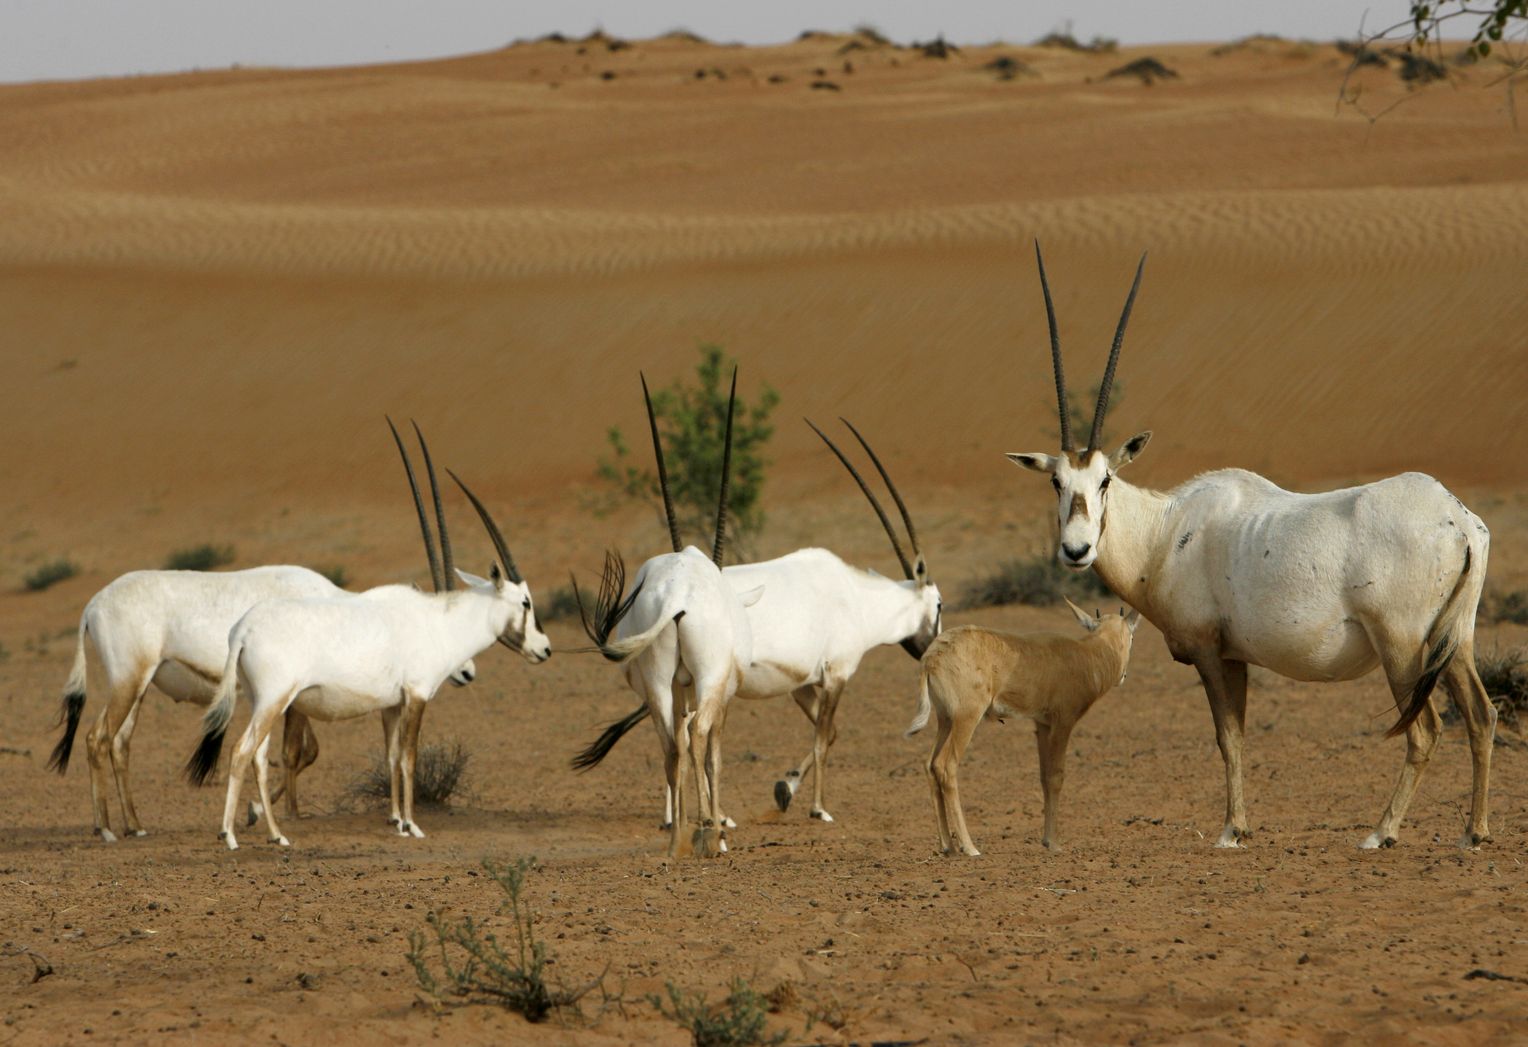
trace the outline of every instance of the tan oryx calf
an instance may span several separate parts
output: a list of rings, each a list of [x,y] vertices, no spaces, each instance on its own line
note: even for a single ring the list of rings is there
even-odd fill
[[[951,854],[957,849],[972,857],[980,854],[971,840],[960,805],[957,778],[958,765],[980,720],[1024,715],[1034,721],[1044,802],[1043,846],[1060,851],[1056,823],[1068,742],[1073,727],[1097,699],[1124,680],[1139,615],[1136,611],[1092,618],[1067,600],[1067,604],[1089,633],[1081,638],[1055,633],[1014,634],[968,625],[943,632],[923,654],[918,713],[906,732],[910,736],[925,727],[932,712],[938,717],[938,734],[927,765],[942,853]]]

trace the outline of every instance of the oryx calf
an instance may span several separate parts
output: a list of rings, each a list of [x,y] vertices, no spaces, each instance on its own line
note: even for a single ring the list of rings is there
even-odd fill
[[[908,737],[924,728],[932,712],[938,718],[938,733],[927,765],[942,853],[978,854],[966,827],[957,784],[957,767],[979,722],[985,718],[1002,721],[1011,716],[1024,716],[1034,720],[1044,803],[1043,845],[1051,851],[1060,851],[1056,822],[1069,738],[1075,724],[1101,696],[1124,681],[1139,613],[1134,611],[1092,618],[1067,600],[1067,604],[1088,632],[1083,638],[1053,633],[1016,634],[967,625],[943,632],[923,655],[918,713],[906,732]]]

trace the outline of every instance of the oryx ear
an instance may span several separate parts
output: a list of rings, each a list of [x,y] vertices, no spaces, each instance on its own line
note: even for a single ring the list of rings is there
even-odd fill
[[[1109,457],[1110,468],[1116,470],[1132,461],[1144,448],[1152,436],[1152,432],[1148,430],[1134,436],[1128,440]]]
[[[1136,630],[1139,624],[1141,616],[1139,610],[1131,609],[1124,617],[1125,623],[1132,633]]]
[[[1069,599],[1063,596],[1063,600],[1070,609],[1080,624],[1090,632],[1096,630],[1100,623],[1075,604]]]
[[[466,571],[459,568],[455,568],[455,572],[460,579],[470,587],[483,587],[492,584],[486,579]],[[494,571],[497,572],[497,565],[494,565]]]
[[[765,585],[760,585],[739,594],[739,600],[743,607],[750,607],[759,602],[763,595],[765,590]]]
[[[1058,462],[1058,457],[1040,453],[1007,453],[1006,457],[1015,464],[1034,471],[1046,473],[1054,473]]]
[[[925,586],[929,584],[929,578],[928,571],[925,559],[922,554],[918,554],[914,564],[913,573],[914,579],[920,587]]]

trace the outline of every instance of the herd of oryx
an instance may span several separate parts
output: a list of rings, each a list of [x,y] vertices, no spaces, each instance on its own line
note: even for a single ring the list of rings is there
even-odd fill
[[[1054,306],[1037,244],[1060,421],[1060,453],[1010,453],[1012,462],[1048,476],[1057,498],[1058,558],[1068,569],[1093,571],[1131,610],[1092,617],[1072,607],[1085,632],[1017,634],[967,626],[942,631],[942,604],[906,505],[868,441],[845,421],[894,500],[911,550],[905,550],[881,502],[842,449],[812,426],[857,482],[887,531],[906,577],[893,581],[813,547],[761,563],[724,565],[732,423],[729,405],[714,542],[710,554],[681,543],[650,398],[647,407],[673,551],[646,559],[628,587],[624,562],[607,554],[599,592],[580,612],[595,649],[617,664],[642,703],[574,759],[575,768],[592,768],[630,728],[651,717],[663,749],[670,852],[724,853],[731,821],[721,805],[721,740],[729,701],[791,695],[814,726],[813,748],[774,787],[782,811],[814,768],[811,816],[829,822],[823,785],[839,699],[867,652],[896,643],[921,662],[914,733],[935,717],[938,731],[927,766],[941,850],[976,855],[958,797],[957,766],[980,720],[1024,716],[1034,721],[1044,802],[1043,843],[1057,848],[1056,817],[1070,732],[1094,701],[1124,680],[1134,632],[1141,616],[1160,628],[1173,659],[1196,668],[1208,699],[1226,775],[1226,814],[1218,846],[1237,847],[1250,836],[1241,768],[1249,664],[1301,681],[1348,681],[1381,667],[1401,715],[1388,734],[1405,734],[1407,753],[1389,802],[1362,847],[1391,847],[1442,729],[1431,695],[1441,681],[1468,733],[1473,765],[1472,797],[1461,847],[1487,842],[1488,783],[1496,714],[1474,665],[1474,625],[1490,548],[1486,526],[1435,479],[1415,472],[1320,495],[1291,493],[1243,469],[1211,471],[1164,493],[1134,486],[1119,475],[1150,441],[1144,431],[1110,452],[1099,444],[1115,368],[1144,267],[1143,256],[1119,319],[1086,444],[1074,446]],[[262,812],[272,841],[285,845],[272,802],[284,794],[287,813],[297,813],[297,777],[318,755],[309,722],[381,713],[391,785],[390,821],[400,835],[423,836],[413,813],[413,771],[424,709],[445,681],[466,686],[475,676],[473,658],[497,641],[536,664],[552,655],[529,590],[490,511],[454,473],[498,553],[487,579],[456,569],[434,464],[415,427],[433,504],[434,531],[405,442],[393,428],[417,511],[435,591],[394,584],[352,594],[304,567],[277,566],[225,573],[138,570],[117,579],[91,598],[81,618],[76,658],[63,693],[64,728],[50,765],[65,772],[89,689],[105,700],[87,739],[95,830],[110,842],[109,767],[128,834],[143,835],[128,780],[130,743],[143,696],[151,683],[175,700],[207,705],[201,741],[185,770],[196,784],[212,776],[239,696],[249,704],[249,721],[231,754],[220,836],[232,850],[242,782],[253,762]],[[271,792],[269,748],[276,721],[284,720],[280,786]],[[692,778],[697,808],[685,811]]]

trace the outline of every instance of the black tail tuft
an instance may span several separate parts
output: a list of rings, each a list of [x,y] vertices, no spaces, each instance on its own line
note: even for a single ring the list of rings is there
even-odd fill
[[[623,736],[649,715],[649,708],[644,704],[622,719],[607,726],[598,739],[572,759],[571,766],[574,770],[581,772],[589,770],[601,762],[608,753]]]
[[[624,561],[619,554],[607,550],[598,593],[592,616],[585,605],[575,577],[571,581],[583,628],[593,643],[601,649],[607,659],[621,661],[620,657],[603,651],[616,627],[629,611],[642,588],[641,583],[623,598],[626,577]]]
[[[225,732],[221,729],[203,735],[197,748],[188,761],[184,769],[184,776],[190,784],[198,786],[205,785],[215,772],[219,760]]]
[[[68,693],[63,699],[60,718],[64,725],[63,732],[51,755],[47,767],[61,775],[66,773],[70,760],[73,744],[86,699],[86,694],[82,691]]]

